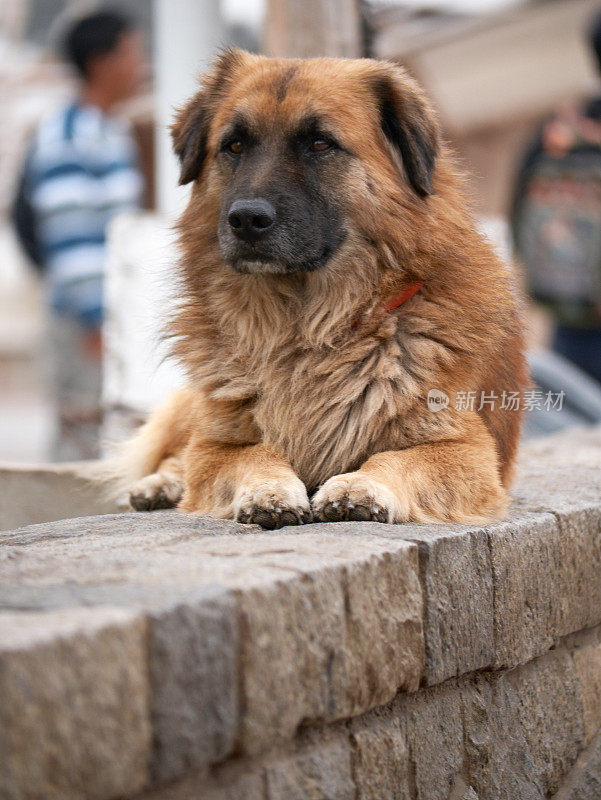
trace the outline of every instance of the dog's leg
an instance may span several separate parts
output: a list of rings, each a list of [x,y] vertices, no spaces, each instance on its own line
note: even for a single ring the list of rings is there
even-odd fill
[[[146,424],[141,427],[133,437],[121,447],[121,452],[111,461],[120,489],[128,491],[131,506],[138,511],[145,511],[176,506],[180,501],[183,491],[183,477],[182,454],[190,435],[190,420],[194,418],[198,397],[194,392],[186,389],[174,394],[155,410]]]
[[[286,460],[273,450],[260,443],[251,445],[224,445],[199,439],[191,441],[184,458],[185,490],[180,507],[186,511],[255,524],[271,529],[308,522],[312,517],[310,504],[305,487]]]
[[[158,466],[156,471],[138,480],[130,489],[129,500],[132,507],[138,511],[145,511],[175,507],[179,502],[183,493],[183,470],[180,458],[170,457],[163,460]]]
[[[353,520],[372,520],[395,523],[409,521],[426,522],[439,521],[462,522],[485,522],[502,516],[509,499],[501,483],[498,457],[494,441],[479,418],[475,416],[462,436],[452,440],[420,445],[397,451],[381,452],[371,457],[355,472],[333,476],[323,484],[313,498],[312,505],[316,517],[324,521]]]

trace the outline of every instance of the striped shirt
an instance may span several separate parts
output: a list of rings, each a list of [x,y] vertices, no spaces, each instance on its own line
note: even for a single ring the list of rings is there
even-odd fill
[[[126,124],[93,106],[74,103],[41,123],[36,134],[31,155],[31,199],[36,217],[36,231],[44,263],[50,304],[58,313],[77,318],[90,325],[99,325],[103,311],[103,281],[106,228],[112,217],[121,212],[139,208],[143,186],[135,145]]]

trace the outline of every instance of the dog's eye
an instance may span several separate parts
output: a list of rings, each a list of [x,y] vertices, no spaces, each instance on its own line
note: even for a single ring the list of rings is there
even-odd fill
[[[231,141],[227,146],[227,150],[235,155],[239,155],[243,153],[244,147],[243,143],[239,140]]]
[[[309,147],[310,151],[315,153],[324,152],[332,148],[332,143],[322,138],[315,138],[311,143]]]

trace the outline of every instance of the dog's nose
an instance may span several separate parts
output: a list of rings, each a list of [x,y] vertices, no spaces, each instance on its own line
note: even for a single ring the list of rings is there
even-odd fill
[[[252,199],[248,200],[236,200],[229,209],[228,222],[236,237],[244,241],[252,242],[262,238],[274,225],[276,218],[275,208],[267,201],[262,199]]]

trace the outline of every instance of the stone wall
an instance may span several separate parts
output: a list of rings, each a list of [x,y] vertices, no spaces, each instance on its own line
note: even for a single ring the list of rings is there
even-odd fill
[[[315,524],[273,532],[176,512],[113,514],[35,525],[0,534],[0,793],[2,799],[136,798],[140,800],[335,800],[600,800],[601,784],[601,430],[550,439],[527,448],[508,519],[485,527],[446,525]]]

